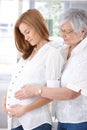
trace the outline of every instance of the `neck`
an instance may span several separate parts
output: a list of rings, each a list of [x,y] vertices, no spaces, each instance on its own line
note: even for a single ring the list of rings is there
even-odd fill
[[[43,41],[42,41],[34,47],[34,48],[30,57],[31,60],[36,54],[42,46],[43,46],[48,42],[45,40]]]
[[[72,50],[75,48],[74,46],[70,46],[68,51],[67,60],[71,55]]]
[[[36,45],[35,49],[38,50],[48,42],[49,41],[44,40],[42,41]]]

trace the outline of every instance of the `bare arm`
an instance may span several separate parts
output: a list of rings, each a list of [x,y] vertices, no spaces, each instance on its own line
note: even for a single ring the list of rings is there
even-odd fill
[[[43,87],[42,90],[41,96],[44,97],[52,99],[61,100],[66,100],[73,99],[79,96],[80,94],[80,92],[76,92],[71,90],[67,88],[47,88]]]
[[[40,95],[39,96],[51,99],[62,100],[67,100],[75,98],[80,95],[80,91],[78,92],[76,92],[70,89],[66,88],[55,88],[57,87],[53,88],[41,87],[36,86],[38,87],[36,87],[32,85],[25,85],[23,88],[15,93],[15,97],[21,100],[35,96],[36,96]],[[41,94],[39,94],[39,89],[40,91],[41,89]]]
[[[47,104],[52,101],[51,99],[43,98],[39,98],[39,99],[26,106],[26,110],[27,112],[35,109],[43,106]]]
[[[36,100],[30,104],[23,106],[18,104],[12,105],[8,111],[12,113],[10,114],[14,117],[20,117],[26,113],[39,108],[49,103],[50,101],[51,103],[51,100],[46,98],[40,98]]]

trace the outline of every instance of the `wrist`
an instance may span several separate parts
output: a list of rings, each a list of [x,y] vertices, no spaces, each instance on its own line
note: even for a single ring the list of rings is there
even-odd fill
[[[38,88],[36,94],[36,96],[41,96],[42,92],[42,88]]]

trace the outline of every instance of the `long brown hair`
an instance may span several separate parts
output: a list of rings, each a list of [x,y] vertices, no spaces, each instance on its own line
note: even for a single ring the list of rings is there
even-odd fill
[[[31,54],[34,48],[34,46],[30,46],[32,45],[27,41],[25,39],[23,35],[20,31],[19,29],[19,25],[22,23],[24,23],[30,26],[30,25],[37,30],[37,32],[41,37],[42,38],[45,40],[49,41],[49,31],[47,27],[46,22],[43,17],[41,13],[36,9],[30,9],[28,10],[21,15],[17,21],[15,25],[14,30],[15,43],[18,50],[22,53],[22,57],[25,59],[27,59]]]

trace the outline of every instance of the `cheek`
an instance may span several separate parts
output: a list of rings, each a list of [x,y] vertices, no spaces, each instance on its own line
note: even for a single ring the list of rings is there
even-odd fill
[[[76,35],[70,35],[72,36],[68,37],[69,41],[72,41],[74,43],[79,41],[79,37]]]
[[[74,36],[72,39],[73,43],[77,43],[76,44],[80,42],[81,40],[82,39],[78,36]]]
[[[68,37],[64,39],[64,42],[67,44],[71,45],[76,43],[78,41],[73,37]]]
[[[37,39],[38,37],[37,32],[34,32],[32,35],[34,39]]]
[[[39,41],[41,38],[36,32],[35,39],[37,41]]]

